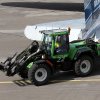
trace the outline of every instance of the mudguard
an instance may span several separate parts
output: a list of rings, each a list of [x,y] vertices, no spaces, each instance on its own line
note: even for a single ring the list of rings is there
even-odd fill
[[[54,73],[54,69],[55,71],[54,67],[55,68],[53,64],[53,63],[48,60],[39,60],[33,63],[39,64],[43,63],[47,64],[49,68],[50,68],[52,73]]]
[[[49,66],[53,66],[53,64],[48,60],[39,60],[34,62],[37,64],[41,63],[45,63],[49,65]]]
[[[80,47],[74,57],[74,60],[76,60],[82,55],[88,55],[93,58],[95,57],[95,54],[91,48],[87,47],[82,47],[81,49]]]

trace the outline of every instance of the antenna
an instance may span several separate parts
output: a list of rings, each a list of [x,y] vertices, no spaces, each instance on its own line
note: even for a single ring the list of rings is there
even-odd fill
[[[34,28],[37,29],[37,26]]]

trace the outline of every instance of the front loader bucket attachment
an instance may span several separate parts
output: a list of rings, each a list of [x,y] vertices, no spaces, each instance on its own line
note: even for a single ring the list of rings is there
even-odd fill
[[[37,53],[39,46],[38,42],[37,41],[33,41],[28,47],[19,54],[15,53],[12,57],[8,57],[5,61],[0,63],[0,70],[4,72],[5,72],[6,76],[14,76],[16,74],[20,73],[22,69],[26,69],[22,67],[26,67],[27,63],[31,62],[30,61],[30,57],[32,59],[31,57],[36,53]]]

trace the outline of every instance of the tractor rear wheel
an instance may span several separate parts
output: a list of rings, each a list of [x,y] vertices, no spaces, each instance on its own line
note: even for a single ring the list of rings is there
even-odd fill
[[[33,64],[32,68],[30,69],[29,69],[28,73],[28,77],[31,82],[35,84],[33,85],[40,86],[46,84],[49,80],[51,73],[51,71],[49,67],[45,64]]]
[[[90,74],[93,68],[93,61],[91,57],[87,56],[81,56],[75,63],[74,72],[75,70],[76,75],[81,76],[81,77],[86,76]]]

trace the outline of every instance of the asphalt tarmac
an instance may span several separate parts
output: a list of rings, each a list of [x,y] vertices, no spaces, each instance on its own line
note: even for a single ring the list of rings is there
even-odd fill
[[[74,19],[83,18],[84,16],[83,8],[82,2],[83,4],[83,0],[41,0],[0,0],[0,61],[4,61],[7,57],[12,55],[16,52],[20,52],[29,45],[32,41],[27,39],[23,34],[25,26],[27,25],[31,25],[38,24],[46,22],[57,21],[69,19]],[[51,79],[50,83],[44,86],[37,87],[33,85],[27,80],[22,80],[17,74],[13,77],[9,77],[5,76],[5,73],[1,72],[0,73],[0,100],[81,100],[100,100],[100,68],[98,68],[89,76],[84,78],[73,76],[75,75],[71,72],[60,73],[56,75]],[[51,4],[56,5],[60,5],[65,3],[67,7],[67,5],[69,5],[68,7],[60,8],[58,10],[58,7],[51,9]],[[47,9],[46,6],[42,9],[42,4],[50,6]],[[39,6],[35,6],[35,4],[37,5],[41,5],[41,7]],[[74,8],[74,12],[73,10],[72,8]],[[57,3],[60,2],[61,4]],[[72,7],[71,5],[72,2]]]

